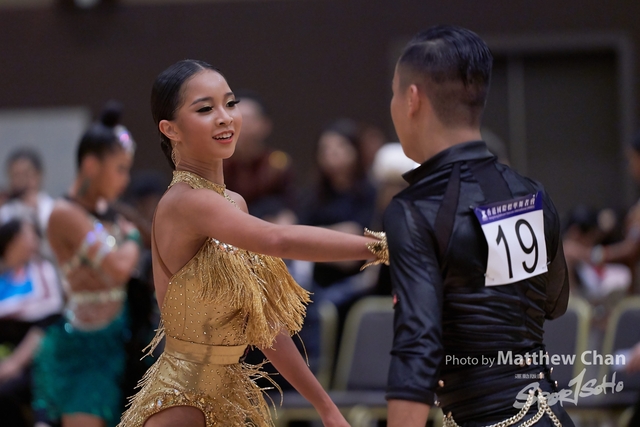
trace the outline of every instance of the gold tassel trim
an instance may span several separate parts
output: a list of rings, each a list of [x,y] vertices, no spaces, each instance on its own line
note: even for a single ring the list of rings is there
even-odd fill
[[[167,408],[178,406],[190,406],[200,409],[204,414],[207,426],[224,425],[232,425],[254,427],[273,427],[273,423],[269,409],[264,397],[268,397],[275,412],[276,406],[267,391],[275,388],[282,395],[282,391],[278,385],[268,374],[261,369],[265,362],[258,365],[253,365],[245,363],[226,365],[221,365],[222,369],[226,370],[226,376],[233,378],[234,388],[228,389],[229,393],[213,397],[201,392],[197,392],[175,389],[151,393],[148,388],[157,382],[161,363],[178,363],[177,369],[184,361],[173,359],[166,360],[167,356],[163,354],[148,370],[138,384],[137,388],[141,389],[136,395],[129,398],[128,408],[123,415],[121,421],[117,427],[141,427],[149,417]],[[256,383],[257,379],[266,378],[274,387],[260,388]]]
[[[270,348],[277,335],[283,330],[287,330],[291,336],[301,330],[306,310],[306,304],[310,302],[309,293],[298,285],[291,276],[285,264],[281,259],[246,251],[210,238],[195,257],[196,261],[195,269],[203,286],[201,297],[213,302],[223,302],[238,310],[247,317],[245,328],[248,344],[264,348]],[[184,182],[193,188],[213,190],[233,203],[226,191],[226,187],[212,182],[194,173],[186,171],[174,171],[170,187],[179,182]]]
[[[257,254],[221,243],[211,238],[202,248],[203,254],[197,257],[197,262],[206,264],[194,266],[202,286],[200,297],[208,301],[224,303],[246,315],[245,332],[248,344],[264,348],[270,348],[275,338],[284,329],[291,335],[299,332],[302,327],[306,310],[306,304],[310,302],[309,293],[298,285],[289,273],[285,263],[278,258]]]

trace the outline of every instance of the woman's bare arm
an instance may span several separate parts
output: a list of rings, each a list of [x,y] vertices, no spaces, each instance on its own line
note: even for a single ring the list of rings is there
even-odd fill
[[[22,370],[26,368],[31,361],[41,341],[43,334],[42,330],[38,327],[35,326],[30,328],[27,334],[18,345],[10,356],[4,359],[0,363],[0,383],[19,375]]]
[[[282,332],[277,336],[272,348],[266,348],[260,349],[283,377],[305,398],[311,403],[318,412],[322,419],[325,426],[348,426],[348,424],[326,392],[322,387],[308,367],[296,347],[291,338],[286,332]]]
[[[258,219],[237,208],[222,196],[209,190],[199,189],[192,189],[185,185],[173,187],[175,192],[167,202],[172,206],[164,213],[166,221],[172,210],[181,222],[187,225],[190,234],[213,237],[225,243],[254,252],[285,258],[321,262],[325,261],[362,260],[375,258],[365,245],[376,240],[368,237],[352,235],[322,228],[298,225],[277,225]]]
[[[68,261],[79,249],[85,240],[89,232],[93,230],[94,226],[82,210],[66,202],[58,202],[51,215],[48,228],[48,238],[56,256],[61,263]],[[126,281],[130,276],[138,261],[139,251],[138,244],[132,241],[126,241],[104,257],[100,263],[100,268],[119,283]],[[89,257],[94,256],[99,249],[99,243],[94,243],[89,249],[87,254]]]

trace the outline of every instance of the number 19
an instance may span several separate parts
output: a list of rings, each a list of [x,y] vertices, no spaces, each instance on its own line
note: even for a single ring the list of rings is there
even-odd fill
[[[531,267],[527,266],[526,262],[522,262],[522,266],[527,273],[532,273],[537,266],[539,254],[538,243],[536,236],[530,223],[523,219],[519,219],[515,225],[515,230],[518,241],[523,252],[528,255],[535,251],[534,261]],[[513,273],[511,255],[507,239],[500,224],[496,241],[499,246],[501,241],[503,241],[505,246],[509,271],[509,279],[513,278]],[[520,230],[522,226],[526,226],[528,228],[532,241],[531,246],[526,246],[522,238]]]

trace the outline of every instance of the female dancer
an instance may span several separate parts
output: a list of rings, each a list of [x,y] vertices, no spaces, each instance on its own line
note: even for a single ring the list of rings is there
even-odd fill
[[[243,364],[242,358],[248,345],[259,347],[286,379],[313,404],[326,426],[347,426],[346,422],[305,364],[290,336],[301,328],[308,295],[290,277],[280,257],[319,261],[329,261],[373,258],[372,251],[381,263],[387,259],[385,241],[306,226],[285,226],[268,223],[249,215],[242,197],[225,189],[222,167],[223,160],[233,154],[242,121],[233,93],[223,76],[210,65],[200,61],[189,60],[176,63],[158,76],[152,91],[152,112],[161,134],[161,145],[175,170],[172,183],[157,207],[152,240],[155,287],[166,335],[165,351],[141,381],[142,390],[134,397],[120,425],[124,427],[273,425],[260,389],[250,379],[260,375],[259,367]]]
[[[61,417],[62,427],[99,427],[116,425],[121,411],[121,398],[120,383],[125,365],[126,314],[124,308],[126,293],[125,285],[137,263],[139,251],[139,232],[130,224],[101,205],[117,198],[125,188],[128,182],[134,147],[130,134],[121,126],[116,126],[118,113],[110,109],[103,114],[102,123],[93,124],[82,137],[77,151],[78,173],[67,198],[57,201],[51,215],[48,230],[49,240],[67,283],[67,301],[63,320],[47,329],[34,364],[34,409],[44,411],[51,420]]]

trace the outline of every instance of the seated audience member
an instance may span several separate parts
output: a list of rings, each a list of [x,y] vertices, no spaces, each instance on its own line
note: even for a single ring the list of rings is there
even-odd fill
[[[628,266],[634,276],[631,281],[632,284],[637,284],[635,273],[640,256],[640,202],[638,202],[630,208],[626,216],[624,226],[624,236],[620,241],[608,244],[582,245],[574,245],[565,249],[565,253],[570,257],[586,262],[590,262],[595,265],[600,265],[612,263],[620,263]],[[640,133],[638,133],[631,142],[627,152],[630,172],[635,182],[640,184]],[[638,291],[631,286],[629,292]]]
[[[25,409],[30,407],[31,397],[31,360],[41,340],[43,330],[58,318],[63,306],[62,292],[57,273],[52,264],[38,255],[39,240],[34,227],[27,219],[14,218],[0,225],[0,342],[8,354],[0,359],[0,417],[3,426],[27,426],[28,421],[25,416]]]
[[[48,194],[42,190],[43,177],[44,171],[42,159],[38,152],[29,148],[17,148],[9,154],[6,164],[9,186],[7,201],[0,208],[0,220],[5,222],[12,218],[21,216],[33,219],[38,233],[42,237],[40,245],[41,254],[49,260],[53,260],[53,254],[49,245],[45,238],[47,226],[54,203],[54,199]]]

